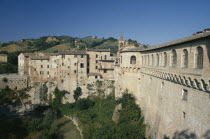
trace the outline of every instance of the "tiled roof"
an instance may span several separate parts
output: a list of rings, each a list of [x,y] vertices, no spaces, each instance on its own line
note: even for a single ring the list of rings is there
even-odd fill
[[[204,33],[196,34],[192,35],[187,37],[176,40],[171,41],[163,44],[153,46],[142,51],[147,51],[161,48],[165,47],[169,47],[170,46],[179,44],[195,40],[203,38],[210,37],[210,32],[202,32]]]
[[[25,56],[36,56],[36,53],[21,53]]]
[[[199,32],[199,34],[197,34],[197,33],[187,37],[171,41],[163,44],[157,45],[144,49],[140,48],[142,47],[131,48],[127,47],[122,49],[121,52],[139,52],[137,51],[142,52],[152,50],[163,48],[168,47],[179,44],[187,42],[192,41],[199,39],[206,38],[206,37],[210,37],[210,32],[205,32],[205,31],[203,32]],[[210,29],[205,29],[208,30]]]
[[[100,52],[110,52],[110,49],[89,49],[91,48],[87,49],[87,51],[91,51]]]
[[[50,59],[49,56],[33,56],[32,55],[31,60],[49,60]]]
[[[87,54],[85,50],[78,50],[76,51],[61,51],[60,50],[59,55],[87,55]]]
[[[7,54],[0,54],[0,56],[7,56]]]

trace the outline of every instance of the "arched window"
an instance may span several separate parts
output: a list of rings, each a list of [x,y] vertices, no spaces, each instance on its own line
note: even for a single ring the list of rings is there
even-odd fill
[[[150,62],[149,56],[148,54],[147,59],[148,59],[147,63],[148,67]]]
[[[168,53],[164,52],[163,57],[163,66],[166,67],[167,61],[167,54]]]
[[[171,59],[170,63],[171,67],[176,67],[177,63],[177,54],[175,50],[172,50],[171,53],[171,57],[170,61]]]
[[[144,55],[144,65],[146,65],[146,55]]]
[[[144,57],[142,55],[142,66],[144,63]]]
[[[151,64],[153,67],[154,63],[154,57],[152,53],[152,60]]]
[[[203,67],[203,48],[199,46],[199,47],[196,48],[195,55],[195,68],[202,69]]]
[[[156,66],[159,66],[159,54],[157,52],[156,57]]]
[[[160,53],[159,66],[162,66],[162,53]]]
[[[131,56],[130,60],[130,64],[136,64],[136,56]]]
[[[182,62],[181,60],[182,64],[182,68],[187,68],[188,66],[188,52],[185,48],[182,53]]]

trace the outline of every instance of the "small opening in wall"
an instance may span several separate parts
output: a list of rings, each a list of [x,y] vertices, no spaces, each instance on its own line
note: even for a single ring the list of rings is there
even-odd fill
[[[163,90],[164,82],[162,82],[161,85],[161,90]]]
[[[184,111],[183,113],[183,117],[185,120],[186,117],[186,113]]]
[[[187,101],[188,94],[188,90],[184,89],[182,91],[182,100]]]

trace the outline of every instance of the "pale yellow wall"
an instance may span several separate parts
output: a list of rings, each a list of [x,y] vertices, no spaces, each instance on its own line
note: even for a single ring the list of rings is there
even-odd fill
[[[0,62],[7,62],[7,56],[4,56],[0,55]]]

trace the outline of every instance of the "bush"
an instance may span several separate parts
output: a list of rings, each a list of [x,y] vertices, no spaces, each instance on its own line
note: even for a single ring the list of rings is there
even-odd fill
[[[5,77],[1,80],[6,83],[8,82],[8,79]]]
[[[75,108],[79,110],[86,110],[93,106],[95,104],[92,100],[88,99],[81,99],[77,101],[76,104]]]
[[[82,91],[80,87],[77,87],[75,91],[74,90],[74,95],[73,96],[76,101],[77,101],[80,96],[82,95]]]

